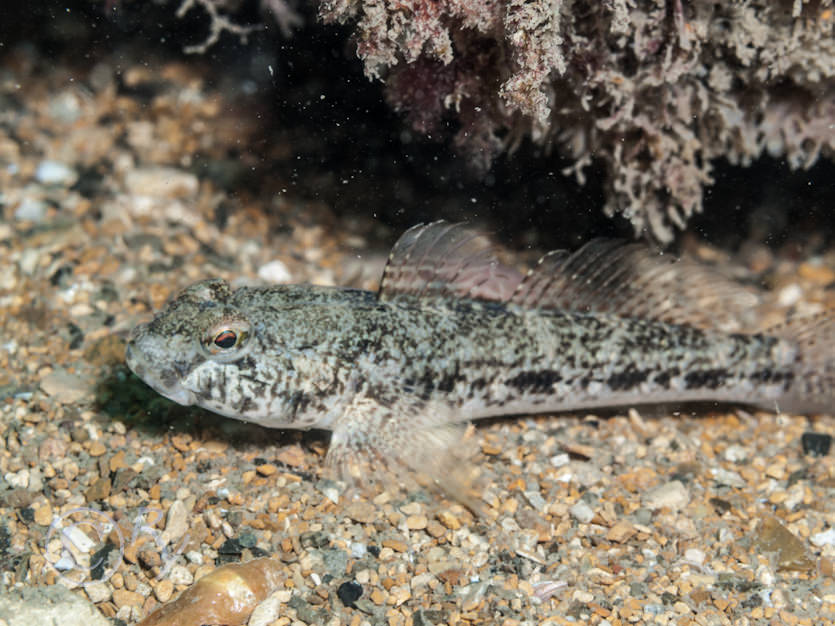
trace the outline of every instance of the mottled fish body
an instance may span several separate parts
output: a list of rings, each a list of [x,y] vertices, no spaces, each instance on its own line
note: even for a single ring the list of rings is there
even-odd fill
[[[224,415],[277,428],[324,428],[334,431],[329,456],[338,463],[361,449],[415,467],[455,442],[440,433],[449,425],[485,417],[661,402],[718,401],[751,404],[773,410],[830,410],[833,394],[835,333],[829,315],[794,323],[772,332],[749,334],[717,330],[722,315],[710,302],[739,300],[701,269],[656,258],[638,246],[597,240],[576,254],[552,253],[525,277],[496,261],[483,239],[460,226],[441,222],[411,229],[395,244],[379,292],[307,286],[283,286],[231,289],[223,280],[206,280],[187,289],[150,322],[134,329],[126,356],[131,369],[157,391],[182,404],[200,406]]]

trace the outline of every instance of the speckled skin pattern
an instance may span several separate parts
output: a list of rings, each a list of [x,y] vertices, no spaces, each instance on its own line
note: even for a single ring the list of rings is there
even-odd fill
[[[403,295],[381,302],[375,293],[351,289],[293,286],[231,289],[221,280],[206,280],[187,289],[150,322],[136,328],[127,348],[127,362],[134,372],[160,393],[180,403],[197,405],[227,416],[278,428],[322,428],[334,430],[336,444],[374,447],[386,455],[421,427],[498,415],[665,401],[720,400],[757,404],[772,408],[792,383],[795,349],[788,341],[762,335],[714,334],[686,326],[606,315],[523,309],[511,303]],[[219,328],[249,333],[241,347],[215,356],[206,347]]]

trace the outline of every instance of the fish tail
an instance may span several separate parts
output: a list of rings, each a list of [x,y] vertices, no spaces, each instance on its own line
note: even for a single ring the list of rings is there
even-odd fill
[[[790,341],[796,349],[794,369],[794,377],[785,394],[778,400],[780,409],[800,413],[831,413],[835,407],[835,319],[829,311],[812,316],[797,318],[789,321],[774,329],[773,333]]]

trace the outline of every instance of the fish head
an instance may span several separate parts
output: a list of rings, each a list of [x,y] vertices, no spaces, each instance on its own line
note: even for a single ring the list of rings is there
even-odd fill
[[[218,400],[226,395],[222,389],[212,389],[212,381],[219,385],[226,381],[225,371],[247,357],[254,339],[253,326],[242,312],[231,303],[232,292],[228,284],[220,279],[208,279],[190,286],[169,302],[150,322],[138,325],[132,332],[126,348],[126,363],[134,373],[157,392],[181,405],[199,405],[226,414]]]

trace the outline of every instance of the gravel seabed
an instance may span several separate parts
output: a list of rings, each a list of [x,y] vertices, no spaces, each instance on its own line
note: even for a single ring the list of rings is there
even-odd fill
[[[834,416],[795,416],[711,406],[674,413],[661,408],[494,420],[469,432],[478,445],[474,463],[485,470],[481,517],[431,491],[413,486],[393,493],[374,487],[346,493],[322,471],[328,435],[266,430],[172,404],[146,387],[123,366],[125,335],[179,290],[196,280],[217,275],[237,285],[270,282],[308,282],[375,288],[395,232],[368,219],[336,216],[327,205],[297,198],[277,181],[251,194],[245,176],[226,178],[235,146],[258,139],[255,96],[207,82],[207,65],[161,60],[126,63],[122,54],[80,68],[44,65],[25,47],[8,53],[0,61],[0,328],[0,623],[21,624],[20,589],[62,584],[114,623],[134,624],[220,565],[272,556],[278,582],[249,624],[677,624],[823,624],[835,621],[835,456],[827,449],[835,430]],[[738,275],[768,282],[764,320],[777,321],[790,309],[807,313],[835,305],[835,249],[809,256],[752,244],[734,256],[691,239],[685,248],[705,260],[733,265]],[[293,147],[279,144],[266,152],[286,161]]]

